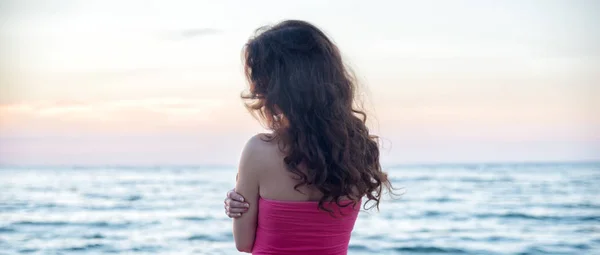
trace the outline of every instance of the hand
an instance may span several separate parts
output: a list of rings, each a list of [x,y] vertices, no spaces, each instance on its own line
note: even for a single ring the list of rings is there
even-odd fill
[[[237,193],[233,189],[229,191],[228,190],[226,199],[224,201],[224,205],[225,211],[227,216],[231,218],[237,218],[247,211],[249,207],[249,203],[244,203],[244,199],[241,195]]]

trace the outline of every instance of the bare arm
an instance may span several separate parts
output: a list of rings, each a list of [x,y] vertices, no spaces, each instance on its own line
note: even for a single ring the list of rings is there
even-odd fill
[[[237,250],[250,253],[254,243],[258,212],[259,186],[260,166],[259,168],[260,156],[259,149],[261,140],[255,137],[248,142],[243,150],[238,171],[238,179],[236,185],[235,191],[244,197],[245,202],[250,205],[247,211],[239,217],[233,220],[233,233]]]

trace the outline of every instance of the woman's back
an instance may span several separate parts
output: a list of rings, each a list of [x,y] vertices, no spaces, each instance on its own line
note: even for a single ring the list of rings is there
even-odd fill
[[[277,141],[268,139],[268,135],[264,134],[260,134],[252,138],[256,140],[256,149],[260,150],[260,154],[265,156],[255,160],[260,160],[259,164],[263,166],[261,170],[259,182],[259,191],[260,197],[272,200],[293,201],[318,201],[322,197],[322,193],[314,187],[308,186],[299,186],[296,191],[295,187],[298,183],[297,177],[287,169],[284,162],[285,154],[279,148]],[[299,169],[305,173],[307,172],[303,169]]]
[[[298,182],[293,173],[286,169],[284,162],[285,155],[278,145],[277,140],[270,140],[268,135],[260,134],[253,137],[246,146],[244,153],[251,154],[243,161],[246,168],[253,169],[251,173],[240,172],[240,182],[245,182],[250,178],[256,180],[257,196],[246,193],[251,206],[249,214],[256,214],[256,227],[253,245],[251,250],[252,254],[276,254],[280,255],[309,254],[313,255],[326,254],[330,255],[346,254],[351,233],[360,209],[360,200],[357,204],[343,196],[338,204],[331,202],[326,202],[323,206],[326,210],[319,208],[319,200],[324,196],[318,189],[310,185],[296,186]]]
[[[252,254],[311,254],[316,255],[323,254],[334,255],[347,253],[349,239],[360,208],[360,204],[352,205],[352,201],[342,201],[342,205],[350,204],[346,207],[341,207],[334,203],[328,203],[325,207],[333,213],[318,209],[318,202],[323,194],[317,189],[310,186],[300,186],[297,191],[294,187],[299,183],[292,173],[286,169],[284,162],[285,153],[280,150],[276,141],[269,141],[268,136],[262,134],[254,137],[255,148],[262,156],[252,160],[257,160],[256,164],[263,166],[258,174],[259,191],[258,214],[255,242],[252,250]]]

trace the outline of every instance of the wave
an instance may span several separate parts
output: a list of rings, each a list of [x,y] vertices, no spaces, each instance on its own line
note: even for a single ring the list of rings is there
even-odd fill
[[[82,195],[87,198],[98,199],[114,200],[131,201],[137,201],[142,199],[143,197],[140,195],[130,195],[125,197],[113,196],[108,195],[104,194],[90,193],[86,193]]]
[[[105,248],[108,246],[101,244],[86,244],[88,245],[70,247],[62,249],[60,250],[63,251],[84,251],[96,249]]]
[[[18,251],[18,252],[22,254],[35,253],[39,251],[38,249],[31,249],[25,248],[27,249],[22,249]]]
[[[515,219],[531,220],[550,221],[563,221],[567,220],[576,221],[600,221],[600,216],[538,216],[524,213],[520,213],[510,212],[511,213],[496,214],[492,213],[484,214],[476,214],[475,217],[484,219],[489,218],[494,218]]]
[[[112,223],[103,221],[95,222],[85,222],[87,223],[79,222],[53,221],[19,221],[11,224],[11,225],[16,226],[29,226],[52,227],[72,226],[85,227],[90,227],[113,228],[124,228],[129,226],[133,223],[128,222],[118,223]]]
[[[379,234],[375,235],[372,235],[361,238],[361,239],[370,240],[383,240],[387,238],[387,236]]]
[[[184,221],[205,221],[210,220],[213,218],[207,217],[203,217],[189,216],[186,216],[182,217],[177,218]]]
[[[422,215],[422,216],[427,217],[437,217],[441,216],[448,215],[450,214],[446,212],[436,211],[425,211]]]
[[[530,255],[549,254],[592,254],[588,252],[593,248],[586,244],[573,244],[559,243],[549,246],[551,247],[545,247],[543,248],[539,246],[529,246],[517,255]],[[577,250],[577,252],[573,251],[568,253],[566,253],[564,247],[572,249]],[[561,247],[558,249],[552,249],[552,247]]]
[[[505,182],[510,182],[514,181],[514,179],[509,177],[491,178],[486,178],[486,179],[474,177],[464,177],[466,178],[461,178],[457,180],[461,182],[480,183],[486,183]]]
[[[12,223],[12,225],[19,226],[64,226],[72,224],[72,223],[60,221],[46,222],[42,222],[24,221],[18,221],[20,222],[16,222]]]
[[[186,238],[185,239],[185,240],[190,241],[200,241],[198,240],[205,241],[216,241],[214,237],[209,235],[199,234],[195,234],[197,235],[192,235]]]
[[[589,250],[593,248],[591,246],[586,244],[581,243],[579,244],[566,244],[562,245],[564,246],[579,250]]]
[[[143,197],[140,195],[133,195],[129,196],[123,199],[126,201],[137,201],[142,199]]]
[[[195,234],[191,235],[186,238],[184,238],[184,240],[189,241],[209,241],[214,242],[227,241],[232,240],[233,236],[229,231],[228,233],[224,233],[212,235],[204,234]]]
[[[518,242],[522,240],[520,238],[501,236],[491,236],[486,238],[485,237],[485,241],[492,242]]]
[[[0,211],[6,212],[11,211],[13,211],[24,210],[22,209],[28,206],[28,203],[24,202],[13,202],[11,203],[6,203],[0,204]]]
[[[432,202],[442,203],[457,202],[461,201],[463,200],[457,199],[446,197],[439,197],[437,198],[433,198],[425,200],[425,201]]]
[[[589,227],[585,227],[577,229],[573,232],[578,233],[593,233],[600,232],[600,228],[596,228],[596,227],[591,226]]]
[[[596,204],[588,203],[576,203],[574,204],[539,204],[539,206],[541,206],[549,208],[556,208],[575,209],[600,209],[600,205]]]
[[[483,238],[464,237],[460,237],[459,239],[464,241],[479,242],[518,242],[523,241],[519,238],[510,237],[502,236],[491,236]]]
[[[140,211],[143,209],[139,208],[135,208],[130,205],[118,205],[114,206],[90,206],[80,207],[86,210],[95,211],[121,211],[132,210],[134,209]]]
[[[364,245],[356,244],[350,244],[349,246],[349,250],[352,251],[360,252],[371,251],[371,249]]]
[[[84,239],[104,239],[107,237],[101,234],[97,233],[98,234],[88,235],[83,236]]]
[[[149,204],[139,205],[141,204],[134,205],[134,203],[127,203],[123,204],[114,205],[106,206],[86,206],[76,207],[74,208],[95,211],[149,211],[164,210],[168,210],[173,208],[172,206],[154,205]]]
[[[408,247],[399,247],[391,249],[392,250],[398,252],[424,253],[437,253],[462,254],[466,254],[470,253],[466,251],[461,249],[453,248],[446,248],[431,246],[410,246]]]
[[[105,194],[89,193],[85,193],[81,195],[85,196],[83,197],[90,198],[101,199],[105,199],[110,200],[115,198],[113,197]]]
[[[593,221],[600,222],[600,216],[586,216],[584,217],[580,217],[578,218],[582,221]]]
[[[162,249],[164,247],[160,246],[155,246],[148,245],[144,246],[141,246],[132,248],[131,251],[136,252],[147,252],[151,253],[156,252]]]
[[[0,227],[0,233],[12,233],[17,231],[13,228],[7,227]]]

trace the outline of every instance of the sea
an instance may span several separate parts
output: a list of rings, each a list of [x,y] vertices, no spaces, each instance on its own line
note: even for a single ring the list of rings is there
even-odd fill
[[[523,255],[546,254],[600,254],[600,163],[588,162],[584,163],[524,163],[409,165],[384,167],[401,196],[395,197],[386,196],[378,211],[374,209],[361,211],[353,231],[348,254],[352,255],[375,254],[516,254]],[[237,254],[232,237],[232,221],[225,216],[223,202],[226,192],[234,186],[236,167],[210,166],[101,166],[92,167],[70,166],[5,166],[0,169],[0,254],[204,254],[208,255]]]

